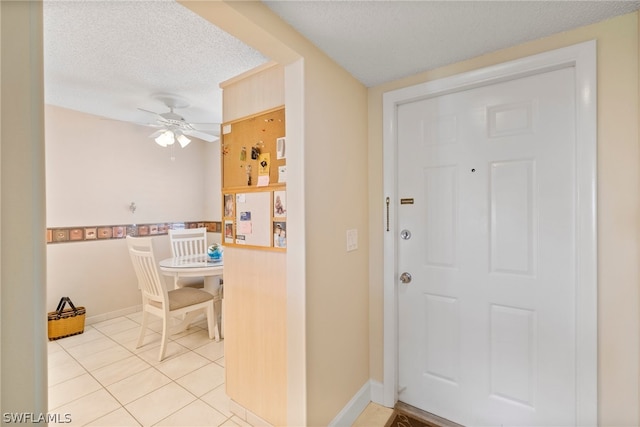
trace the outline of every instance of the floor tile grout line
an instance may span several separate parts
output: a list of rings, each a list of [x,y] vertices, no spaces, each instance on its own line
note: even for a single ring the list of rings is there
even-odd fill
[[[168,337],[168,340],[185,349],[186,351],[178,356],[180,356],[192,353],[205,359],[208,363],[174,379],[168,376],[158,368],[160,363],[154,365],[149,362],[133,351],[128,348],[122,343],[112,338],[112,336],[103,331],[99,328],[92,326],[92,329],[115,344],[123,349],[132,356],[136,357],[149,367],[144,369],[153,368],[153,369],[170,380],[170,382],[135,399],[127,404],[128,405],[169,384],[172,382],[195,398],[194,400],[173,412],[155,424],[161,422],[187,406],[197,401],[201,402],[224,417],[222,424],[226,423],[232,419],[233,415],[229,417],[217,408],[202,399],[203,396],[219,387],[224,386],[224,382],[199,396],[196,395],[176,381],[208,365],[214,364],[222,369],[226,369],[226,367],[221,365],[219,361],[224,358],[224,355],[214,360],[196,352],[196,350],[209,344],[210,343],[204,343],[193,348],[187,347],[176,341],[204,329],[194,325],[198,330],[176,339]],[[102,382],[95,377],[94,371],[106,367],[125,359],[121,359],[107,364],[98,368],[89,369],[78,360],[74,355],[69,352],[67,348],[59,344],[60,349],[57,351],[63,351],[76,363],[81,367],[84,373],[59,383],[60,384],[85,374],[87,374],[96,381],[101,389],[95,391],[103,390],[109,394],[117,403],[119,407],[108,413],[87,422],[87,424],[93,422],[122,408],[137,422],[142,426],[142,422],[131,413],[121,401],[116,398]],[[59,406],[60,407],[67,405],[81,398],[85,397],[92,393],[88,393]],[[141,324],[127,316],[123,317],[136,323],[141,327]],[[72,348],[89,343],[95,340],[91,340],[69,348]]]
[[[111,396],[119,406],[119,407],[108,413],[87,421],[86,425],[114,412],[121,408],[124,410],[135,420],[142,426],[142,423],[132,414],[128,410],[117,397],[113,395],[109,389],[97,378],[95,376],[93,372],[87,368],[71,354],[66,349],[61,346],[62,349],[77,363],[81,366],[84,371],[100,385],[100,389],[93,392],[103,390]],[[93,328],[104,336],[122,347],[132,355],[137,357],[151,367],[145,360],[141,358],[119,343],[117,342],[97,328]],[[63,404],[58,407],[61,407],[67,405],[84,397],[92,393],[87,393]],[[118,361],[102,366],[105,367],[117,362]]]
[[[170,382],[166,384],[148,392],[125,404],[122,402],[108,390],[108,388],[95,378],[91,372],[85,368],[86,373],[97,381],[100,386],[100,389],[84,395],[80,396],[57,407],[51,410],[67,405],[88,395],[97,392],[101,389],[108,393],[118,403],[119,407],[94,419],[89,420],[85,425],[89,424],[114,412],[121,408],[127,412],[133,419],[141,425],[143,425],[141,420],[140,420],[125,407],[145,397],[161,388],[166,386],[172,382],[195,398],[194,400],[173,412],[168,415],[154,425],[173,415],[196,401],[200,401],[208,407],[221,414],[225,418],[223,424],[230,420],[233,416],[229,417],[218,409],[202,399],[202,396],[198,396],[193,393],[174,380],[169,377]],[[203,396],[219,387],[225,385],[223,383],[204,393]],[[164,376],[167,376],[153,366],[148,367],[154,369]],[[216,362],[208,362],[212,364]]]
[[[135,402],[172,383],[179,387],[194,397],[194,400],[177,409],[169,414],[168,414],[162,419],[153,424],[154,426],[188,406],[199,400],[200,401],[225,417],[227,416],[221,413],[218,409],[210,405],[205,401],[177,382],[178,379],[183,378],[186,374],[178,378],[174,379],[168,376],[157,368],[157,366],[150,365],[150,368],[155,369],[160,374],[168,378],[170,382],[148,392],[125,404],[112,395],[109,390],[104,387],[120,405],[128,413],[141,425],[143,425],[142,421],[137,418],[125,407]],[[188,373],[191,373],[200,368],[198,368]],[[209,361],[209,364],[216,362]],[[185,354],[193,350],[189,350]],[[209,393],[207,392],[203,394]],[[96,420],[92,420],[91,422]]]
[[[100,416],[94,419],[89,420],[85,425],[93,422],[103,417],[116,411],[121,408],[127,412],[132,418],[142,426],[142,421],[135,417],[126,407],[126,406],[146,396],[162,387],[162,386],[157,389],[152,390],[147,393],[140,396],[127,404],[126,405],[117,398],[107,387],[94,376],[93,372],[80,363],[75,357],[67,352],[83,369],[85,373],[89,375],[100,385],[101,389],[110,395],[120,407],[108,413]],[[117,342],[98,329],[96,328],[97,331],[123,348],[132,355],[136,357],[149,366],[146,369],[153,369],[169,379],[172,382],[176,382],[138,355],[134,353],[123,345]],[[71,403],[84,397],[92,393],[87,393],[60,406],[60,407]],[[102,368],[118,362],[116,361],[96,369],[100,369]]]
[[[120,408],[124,409],[130,415],[138,422],[142,425],[138,419],[128,411],[124,404],[115,396],[111,392],[99,379],[95,377],[94,373],[80,362],[75,356],[68,352],[66,348],[60,346],[73,360],[81,366],[85,373],[95,380],[100,386],[100,388],[110,395],[118,404]],[[114,340],[109,336],[97,328],[93,328],[99,333],[127,351],[132,355],[136,357],[146,364],[147,364],[149,368],[154,368],[151,364],[142,358],[137,354],[133,352],[120,343]],[[63,404],[58,407],[61,407],[67,405],[92,393],[87,393]],[[116,408],[115,410],[91,420],[86,423],[90,423],[120,409]],[[94,369],[95,370],[109,366],[122,360],[122,359]],[[81,374],[63,382],[65,382],[85,374]],[[85,344],[85,343],[77,345],[79,346]],[[86,342],[89,343],[94,340]]]
[[[87,369],[81,364],[70,354],[69,354],[65,348],[61,350],[66,352],[68,356],[72,358],[74,362],[78,363],[78,365],[82,368],[84,372],[80,374],[72,377],[53,385],[57,386],[78,378],[86,374],[91,375]],[[54,408],[49,408],[49,411],[55,411],[55,410],[71,403],[86,396],[91,393],[86,394],[78,397],[62,404]],[[48,390],[52,387],[48,385]],[[48,404],[47,406],[49,406],[49,402]]]
[[[162,387],[162,386],[148,392],[125,404],[118,399],[113,393],[96,378],[102,387],[119,405],[125,411],[141,426],[143,426],[142,421],[138,419],[135,415],[128,410],[126,406],[146,396]],[[147,365],[149,367],[142,370],[153,369],[170,380],[172,379],[160,371],[153,365],[136,353],[115,340],[103,332],[99,330],[99,332],[112,341],[123,348],[133,356],[137,358]],[[107,415],[104,415],[88,422],[90,423]],[[120,360],[104,366],[105,367],[121,361]],[[121,380],[110,385],[116,384],[122,380]],[[140,323],[137,327],[141,327]]]
[[[165,417],[153,424],[154,427],[166,419],[170,417],[178,412],[183,409],[197,401],[201,400],[200,398],[182,386],[174,380],[171,381],[181,388],[186,391],[193,396],[196,399],[186,404],[180,408],[165,416]],[[211,408],[218,412],[215,408]],[[205,403],[206,404],[207,403],[203,401],[203,403]]]
[[[223,424],[233,417],[228,417],[219,410],[201,398],[202,396],[198,396],[177,382],[180,379],[189,374],[210,364],[216,364],[216,361],[210,361],[205,365],[179,377],[174,379],[168,376],[156,367],[160,365],[151,365],[151,368],[153,368],[165,377],[169,378],[170,382],[135,399],[127,404],[128,405],[132,404],[132,403],[145,397],[163,387],[165,387],[172,382],[195,398],[195,399],[182,407],[165,416],[165,417],[154,424],[154,426],[173,415],[179,411],[192,404],[196,401],[200,401],[226,418]],[[142,425],[143,425],[141,421],[128,411],[124,404],[120,405],[137,421]],[[203,396],[217,388],[225,383],[223,383],[204,393]],[[187,353],[191,352],[195,353],[195,350],[188,349]],[[219,366],[224,369],[225,368],[219,365]]]

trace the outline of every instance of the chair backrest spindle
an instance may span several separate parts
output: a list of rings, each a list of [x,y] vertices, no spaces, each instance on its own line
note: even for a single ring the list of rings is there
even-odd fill
[[[201,255],[207,253],[207,241],[206,228],[198,228],[192,229],[169,230],[169,237],[171,245],[172,254],[174,257],[190,255]]]
[[[127,242],[132,263],[138,280],[139,286],[145,298],[163,303],[167,298],[167,290],[161,277],[154,255],[152,238],[135,238],[128,235]]]

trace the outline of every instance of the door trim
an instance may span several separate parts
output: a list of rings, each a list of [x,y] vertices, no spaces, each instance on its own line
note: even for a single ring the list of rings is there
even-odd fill
[[[576,424],[582,426],[597,426],[597,416],[597,208],[597,146],[596,121],[597,115],[596,82],[596,41],[588,41],[583,43],[472,71],[384,93],[383,98],[383,178],[384,198],[380,202],[381,209],[385,211],[383,228],[387,230],[387,209],[389,217],[389,231],[384,231],[383,242],[383,344],[384,348],[383,377],[383,405],[391,407],[398,401],[398,339],[397,250],[396,246],[398,193],[396,164],[397,146],[397,109],[400,105],[418,100],[493,84],[563,68],[571,67],[575,69],[576,131],[576,239],[575,243],[576,265]],[[387,208],[386,202],[387,196],[392,201]]]

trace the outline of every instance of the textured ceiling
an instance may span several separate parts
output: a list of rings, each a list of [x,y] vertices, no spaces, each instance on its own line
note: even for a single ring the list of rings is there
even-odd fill
[[[178,95],[189,103],[190,107],[175,110],[188,121],[200,123],[220,122],[222,118],[219,83],[266,62],[268,58],[171,0],[140,1],[60,0],[44,0],[45,99],[47,103],[100,116],[139,123],[152,123],[156,117],[137,108],[165,113],[168,109],[154,96],[163,93]],[[405,1],[390,0],[370,1],[290,1],[265,1],[266,5],[367,86],[371,86],[598,21],[637,10],[640,6],[640,1]],[[216,127],[198,126],[203,129]]]
[[[153,123],[156,116],[138,110],[138,108],[160,112],[168,111],[163,102],[153,97],[161,93],[178,95],[191,105],[175,111],[188,121],[202,123],[221,122],[221,92],[219,83],[268,61],[259,53],[174,1],[61,1],[44,0],[45,99],[47,103],[106,117],[140,123]],[[200,129],[215,128],[200,124]]]
[[[634,11],[640,8],[640,1],[427,1],[397,1],[264,1],[272,10],[367,86],[372,86],[525,42]]]

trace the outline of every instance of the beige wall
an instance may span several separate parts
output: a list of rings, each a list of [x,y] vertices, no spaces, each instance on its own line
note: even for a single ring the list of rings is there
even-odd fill
[[[144,126],[117,121],[58,107],[47,105],[45,112],[47,187],[47,226],[52,227],[62,226],[103,225],[183,221],[198,221],[220,219],[220,210],[210,213],[215,218],[205,218],[204,202],[205,196],[205,184],[211,178],[216,179],[219,190],[219,165],[212,171],[205,171],[205,158],[212,154],[218,154],[218,149],[209,154],[206,150],[209,145],[219,147],[219,143],[206,143],[195,139],[185,148],[174,147],[175,160],[171,160],[170,148],[159,147],[149,136],[154,130]],[[130,212],[129,205],[133,201],[137,206],[135,213]],[[218,192],[205,197],[220,201]]]
[[[326,425],[346,404],[368,380],[368,261],[367,168],[366,89],[325,58],[316,56],[305,59],[305,184],[307,255],[307,343],[308,417],[309,425]],[[345,252],[347,229],[357,229],[359,239],[357,251]]]
[[[289,287],[304,287],[306,294],[306,333],[299,344],[305,347],[305,377],[299,380],[305,383],[306,405],[288,418],[290,425],[327,425],[369,380],[368,293],[367,130],[367,90],[363,86],[259,2],[181,2],[204,17],[281,64],[288,65],[299,59],[303,60],[303,141],[286,141],[303,144],[303,176],[297,178],[304,181],[304,200],[287,200],[291,214],[291,203],[303,203],[306,255],[302,261],[305,265],[306,278],[288,283]],[[346,233],[347,229],[358,229],[360,249],[346,253]],[[287,254],[287,268],[293,268],[295,254],[290,244]],[[288,239],[293,231],[289,228]]]
[[[169,149],[158,146],[147,136],[152,132],[147,127],[103,118],[63,108],[47,105],[45,109],[47,227],[89,226],[220,220],[221,212],[219,160],[219,143],[207,143],[196,140],[183,149],[176,147],[172,162]],[[87,322],[119,314],[140,304],[140,296],[124,239],[47,244],[47,306],[49,311],[54,309],[61,296],[69,296],[75,303],[87,307]],[[165,255],[170,256],[167,235],[158,237]],[[219,234],[209,233],[210,241],[219,241]],[[138,205],[134,214],[129,209],[131,201]]]
[[[269,19],[270,12],[265,10],[261,23],[278,34],[280,40],[291,45],[304,58],[304,189],[306,248],[306,336],[307,426],[326,426],[368,380],[368,260],[367,167],[366,88],[311,45],[297,40],[294,35],[284,34],[279,20],[273,21]],[[359,250],[346,253],[346,233],[347,229],[358,229]]]
[[[2,397],[0,404],[3,413],[47,413],[47,379],[45,296],[45,238],[44,113],[42,25],[42,4],[38,2],[0,2],[1,20],[0,24],[2,44],[0,50],[1,74],[1,117],[2,127],[0,137],[1,167],[1,200],[2,212],[0,228],[1,280],[1,326],[2,348],[0,374]]]
[[[598,223],[599,375],[599,414],[600,426],[627,426],[639,424],[639,323],[638,226],[640,194],[639,190],[638,77],[638,17],[635,13],[500,51],[369,89],[369,145],[370,239],[371,375],[374,380],[381,381],[383,376],[382,242],[383,236],[376,224],[383,224],[383,211],[379,207],[383,198],[382,173],[382,94],[387,91],[409,86],[593,39],[597,40],[598,129]]]

